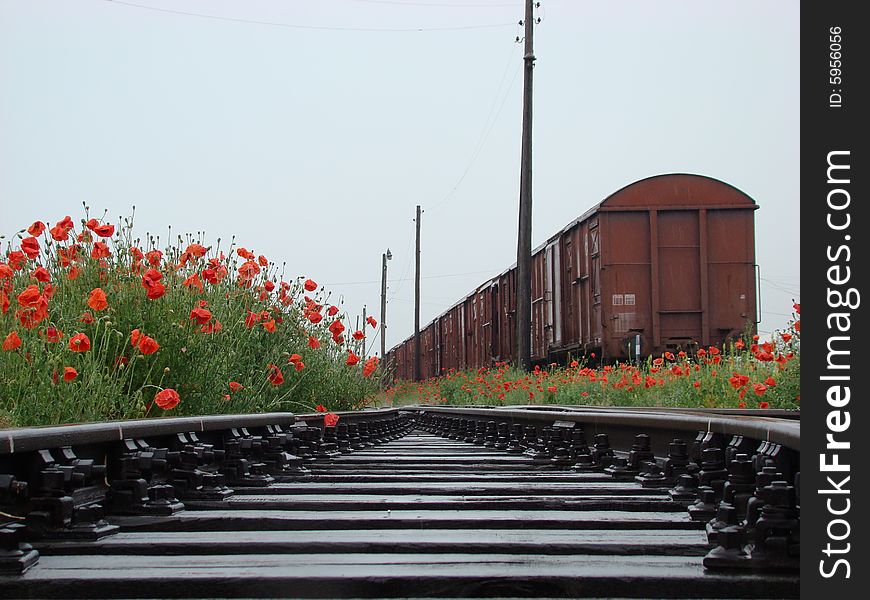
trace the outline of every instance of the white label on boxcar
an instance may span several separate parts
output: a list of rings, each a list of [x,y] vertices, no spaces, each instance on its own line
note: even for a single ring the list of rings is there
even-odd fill
[[[635,294],[625,294],[624,297],[624,301],[625,305],[630,306],[636,305],[635,304]]]
[[[623,305],[624,301],[624,297],[623,294],[613,294],[612,297],[612,305],[614,306],[618,306]]]

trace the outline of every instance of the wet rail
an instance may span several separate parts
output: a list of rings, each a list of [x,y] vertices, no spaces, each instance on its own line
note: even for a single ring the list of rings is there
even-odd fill
[[[337,426],[325,427],[322,415],[275,414],[188,418],[0,431],[0,598],[308,597],[795,598],[799,596],[799,422],[793,414],[768,417],[753,411],[626,410],[571,407],[463,408],[424,406],[342,413]]]

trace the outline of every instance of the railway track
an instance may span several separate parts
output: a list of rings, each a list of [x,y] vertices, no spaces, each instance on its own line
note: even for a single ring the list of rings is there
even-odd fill
[[[0,597],[142,598],[147,597],[417,597],[798,598],[797,519],[795,421],[703,412],[423,408],[342,413],[338,427],[322,428],[322,416],[269,415],[165,420],[0,433]]]

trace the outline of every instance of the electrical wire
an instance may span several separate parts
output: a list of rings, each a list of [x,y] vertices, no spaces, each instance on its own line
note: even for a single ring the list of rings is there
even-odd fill
[[[469,161],[459,178],[450,190],[433,206],[428,210],[434,211],[446,204],[454,195],[468,174],[484,147],[505,105],[522,65],[518,64],[511,81],[503,96],[497,112],[490,122],[490,118],[497,103],[501,87],[506,77],[519,45],[515,43],[511,51],[510,57],[496,91],[495,97],[477,143]]]
[[[286,23],[251,19],[247,19],[171,9],[150,6],[124,0],[104,0],[107,2],[147,10],[164,13],[202,18],[228,22],[233,22],[307,30],[340,31],[371,32],[421,32],[465,30],[495,28],[514,26],[513,22],[509,23],[487,24],[456,26],[430,27],[398,28],[352,27],[321,26]]]

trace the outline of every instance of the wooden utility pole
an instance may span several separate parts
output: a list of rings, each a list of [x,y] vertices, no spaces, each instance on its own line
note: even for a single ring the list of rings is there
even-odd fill
[[[387,252],[382,255],[382,273],[381,292],[380,333],[381,348],[380,359],[384,360],[386,349],[386,302],[387,280],[387,262],[392,256],[388,248]]]
[[[521,171],[519,206],[516,293],[516,365],[523,370],[529,370],[531,365],[531,283],[532,191],[532,82],[535,57],[533,51],[534,17],[533,18],[534,0],[526,0],[524,24],[524,80],[522,136]]]
[[[420,243],[421,221],[421,208],[418,204],[416,207],[416,258],[415,281],[415,321],[414,330],[415,334],[414,351],[414,379],[418,381],[421,379],[421,350],[420,327]]]
[[[367,316],[366,311],[366,307],[364,304],[362,314],[362,331],[364,335],[362,342],[362,349],[361,358],[364,362],[366,358],[366,336],[365,338],[366,330],[366,324],[367,326],[366,320]]]

